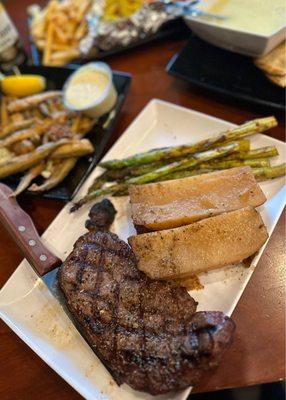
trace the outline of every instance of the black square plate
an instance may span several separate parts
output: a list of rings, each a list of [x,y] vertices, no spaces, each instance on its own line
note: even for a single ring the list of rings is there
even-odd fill
[[[186,46],[177,54],[171,59],[167,67],[168,72],[197,86],[208,90],[218,94],[254,105],[277,111],[284,111],[285,107],[285,90],[269,81],[265,76],[262,71],[255,66],[251,58],[218,48],[205,42],[193,35],[192,35]]]
[[[113,79],[118,95],[118,100],[115,109],[114,117],[108,121],[108,116],[103,116],[87,136],[94,146],[95,150],[93,155],[80,158],[73,169],[63,182],[53,189],[47,192],[42,194],[43,197],[68,201],[72,199],[88,176],[100,159],[103,153],[108,141],[112,134],[115,125],[117,121],[131,81],[131,75],[120,72],[113,72]],[[68,77],[77,67],[61,68],[38,66],[24,66],[20,68],[21,73],[34,74],[39,74],[45,77],[47,81],[47,90],[61,90],[64,83]],[[15,189],[22,175],[15,175],[0,181]],[[30,192],[24,192],[28,194]]]
[[[162,26],[157,32],[151,35],[142,38],[126,46],[115,47],[109,50],[104,51],[100,50],[97,56],[94,57],[93,60],[101,60],[114,55],[130,50],[139,46],[145,45],[152,42],[171,37],[175,38],[176,40],[185,38],[189,37],[190,30],[189,29],[184,22],[182,18],[176,18],[176,19],[169,21]],[[32,36],[30,34],[30,45],[31,51],[32,61],[34,65],[41,65],[41,60],[42,54],[37,48]],[[82,59],[84,60],[77,60],[73,61],[70,65],[81,64],[85,63],[90,60]]]

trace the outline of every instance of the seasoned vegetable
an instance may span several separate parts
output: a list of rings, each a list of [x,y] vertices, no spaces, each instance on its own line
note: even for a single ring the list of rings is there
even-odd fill
[[[255,176],[258,181],[263,181],[267,180],[272,179],[286,175],[286,163],[284,163],[279,165],[270,167],[260,168],[255,168],[254,167],[253,172]]]
[[[65,178],[75,165],[77,161],[77,157],[75,157],[71,158],[65,159],[54,164],[54,167],[50,177],[41,185],[34,184],[28,189],[30,192],[39,193],[52,189],[65,179]]]
[[[7,162],[7,160],[11,159],[13,157],[13,153],[11,153],[8,149],[4,148],[0,148],[0,165]]]
[[[1,100],[1,111],[0,109],[1,115],[1,125],[3,126],[8,123],[9,117],[8,118],[7,104],[7,100],[9,100],[5,97],[2,97]]]
[[[159,178],[161,178],[171,173],[193,167],[203,162],[220,157],[224,155],[231,154],[239,149],[239,144],[234,142],[229,144],[222,147],[199,153],[194,154],[193,157],[186,158],[180,161],[176,161],[172,163],[155,170],[152,172],[133,178],[128,179],[123,183],[110,186],[104,189],[99,189],[89,193],[83,198],[78,202],[75,205],[72,209],[73,211],[77,209],[84,204],[101,196],[114,193],[118,191],[124,190],[131,185],[137,184],[141,184],[154,181]]]
[[[48,157],[51,153],[54,150],[58,147],[68,142],[66,139],[62,139],[61,141],[48,143],[38,147],[33,152],[25,154],[20,156],[14,157],[8,161],[5,165],[0,165],[0,179],[16,173],[24,171],[32,167],[37,164],[42,160]]]
[[[18,122],[16,122],[5,125],[1,127],[0,132],[0,137],[1,139],[5,137],[10,135],[11,133],[24,129],[28,128],[35,122],[34,119],[29,119]]]
[[[40,173],[46,181],[42,185],[34,187],[34,190],[40,192],[54,186],[64,178],[75,164],[77,158],[95,152],[90,140],[82,139],[96,122],[96,120],[70,111],[64,106],[61,91],[49,91],[40,94],[19,98],[2,96],[1,101],[0,150],[0,179],[21,172],[25,172],[15,192],[15,196],[27,188]]]
[[[121,160],[111,160],[99,164],[106,169],[117,169],[132,166],[145,164],[151,162],[182,156],[202,151],[207,149],[218,143],[234,140],[260,132],[262,132],[276,126],[277,124],[275,117],[267,117],[265,118],[257,119],[230,130],[220,133],[220,134],[193,144],[172,147],[161,149],[155,149],[148,152],[136,154]]]
[[[266,146],[266,147],[250,150],[246,152],[241,152],[234,155],[230,155],[224,158],[224,160],[231,160],[236,159],[243,160],[250,159],[263,158],[274,157],[279,155],[277,148],[274,146]]]
[[[113,170],[114,169],[104,171],[99,177],[97,177],[89,189],[89,192],[101,187],[100,184],[102,185],[107,182],[110,182],[124,180],[130,178],[134,176],[139,176],[153,171],[157,169],[170,163],[170,162],[182,160],[181,156],[180,158],[176,158],[165,160],[159,162],[149,163],[148,164],[139,166],[122,168],[123,169]],[[239,147],[239,151],[235,153],[234,157],[241,152],[245,153],[245,152],[249,147],[249,141],[243,140],[237,140],[239,141],[227,143],[237,143]],[[188,156],[191,157],[192,155]]]
[[[227,145],[210,150],[204,152],[198,153],[193,154],[193,156],[170,164],[162,167],[152,172],[142,175],[138,177],[132,178],[127,181],[130,184],[141,184],[153,181],[158,178],[166,175],[170,173],[190,168],[195,166],[203,162],[215,159],[235,152],[239,150],[239,144],[234,142]]]
[[[45,168],[45,164],[43,163],[39,163],[26,172],[26,173],[21,179],[19,184],[16,189],[13,193],[13,196],[17,196],[21,193],[28,188],[32,181],[38,176],[39,176],[44,169]]]
[[[46,119],[40,124],[36,126],[29,129],[26,129],[18,131],[14,133],[2,140],[0,140],[0,147],[6,147],[10,146],[15,143],[26,139],[29,139],[35,136],[40,135],[40,136],[44,134],[44,132],[55,122],[51,119]]]
[[[80,157],[94,152],[94,148],[91,142],[87,139],[83,139],[81,140],[72,140],[70,141],[66,144],[60,147],[53,152],[51,156],[52,159],[58,159],[70,157]]]
[[[199,168],[206,169],[212,169],[216,170],[220,169],[222,170],[241,166],[246,165],[244,166],[257,167],[269,167],[270,163],[268,159],[251,159],[249,160],[228,160],[214,161],[200,164]]]
[[[275,166],[256,168],[252,168],[252,171],[257,181],[265,181],[271,179],[277,178],[286,175],[286,164],[284,163],[279,165]],[[188,170],[176,172],[172,174],[165,176],[164,179],[159,179],[155,181],[158,182],[165,180],[170,180],[184,178],[189,176],[193,176],[207,173],[215,171],[211,169],[194,169],[192,170]],[[124,191],[119,191],[120,195],[128,194],[126,190]]]
[[[62,91],[46,91],[46,92],[39,94],[34,95],[20,99],[17,99],[11,102],[7,107],[8,111],[11,113],[22,111],[32,108],[36,107],[40,104],[46,101],[54,98],[59,97],[62,95]]]
[[[29,153],[35,149],[35,145],[34,144],[31,140],[27,139],[20,141],[15,143],[12,147],[13,152],[14,152],[18,155]]]

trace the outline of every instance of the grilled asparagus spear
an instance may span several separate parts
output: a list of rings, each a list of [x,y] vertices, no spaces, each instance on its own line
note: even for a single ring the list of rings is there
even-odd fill
[[[131,178],[127,181],[130,184],[142,184],[146,183],[151,182],[158,178],[166,175],[170,173],[190,168],[207,161],[222,157],[222,156],[233,153],[239,150],[239,144],[234,142],[227,145],[210,150],[203,152],[193,154],[193,156],[180,161],[176,161],[151,172],[137,177]]]
[[[286,163],[276,166],[272,166],[252,168],[252,171],[257,181],[263,181],[267,180],[272,179],[286,175]],[[216,169],[212,169],[211,164],[209,164],[209,168],[202,168],[202,163],[197,168],[175,172],[167,175],[161,178],[156,179],[154,182],[158,182],[162,181],[178,179],[184,178],[192,176],[199,175],[216,171]],[[128,195],[128,186],[123,184],[124,185],[117,185],[117,190],[111,194],[115,196],[123,196]],[[207,167],[207,164],[204,166]]]
[[[239,160],[226,160],[222,159],[221,161],[216,162],[216,161],[205,163],[200,164],[199,167],[201,169],[205,169],[222,170],[241,166],[246,165],[252,167],[269,167],[270,163],[268,159],[261,159]]]
[[[136,177],[128,179],[121,184],[116,184],[104,189],[99,189],[89,193],[71,208],[73,212],[84,204],[101,196],[114,193],[118,191],[124,190],[129,186],[133,184],[141,184],[154,181],[159,178],[161,178],[171,173],[193,167],[203,162],[221,157],[239,150],[239,143],[234,142],[227,145],[217,148],[203,152],[194,154],[193,156],[164,166],[146,174]]]
[[[232,155],[230,155],[224,158],[224,160],[235,160],[233,159],[241,160],[245,160],[261,158],[265,158],[274,157],[279,155],[277,148],[274,146],[266,146],[266,147],[250,150],[246,152],[242,152]]]
[[[286,175],[286,164],[285,163],[275,166],[264,167],[256,168],[252,168],[252,171],[257,181],[263,181],[267,180],[272,179]],[[168,175],[163,178],[165,179],[159,179],[155,181],[158,182],[164,180],[170,180],[179,179],[202,174],[216,171],[210,168],[208,169],[200,169],[186,170],[173,173]],[[117,193],[115,194],[120,193],[120,195],[126,195],[128,191],[122,191],[121,192],[119,188]]]
[[[230,168],[242,165],[248,165],[254,168],[257,167],[262,167],[269,166],[269,160],[265,157],[273,157],[279,154],[275,146],[269,146],[252,150],[245,152],[238,152],[228,156],[223,157],[218,160],[211,163],[203,164],[200,165],[200,169],[212,170]],[[105,183],[110,182],[117,181],[121,182],[133,176],[138,176],[150,172],[159,167],[166,165],[166,161],[162,161],[158,163],[152,163],[136,167],[132,167],[116,170],[106,170],[94,180],[87,193],[89,193],[101,188]]]
[[[255,168],[252,170],[254,174],[256,179],[259,181],[263,181],[267,180],[272,179],[286,175],[286,163],[284,163],[279,165],[270,167],[260,168]]]
[[[185,156],[189,154],[196,153],[207,149],[219,143],[236,140],[240,138],[264,131],[276,126],[277,124],[275,117],[267,117],[265,118],[257,119],[230,130],[221,133],[208,139],[203,140],[193,144],[177,146],[161,149],[155,149],[148,152],[141,153],[119,160],[112,160],[101,163],[101,166],[107,169],[118,169],[137,165],[136,166],[166,159]]]
[[[116,170],[112,170],[114,169],[104,171],[104,173],[95,179],[95,180],[89,189],[89,192],[94,190],[104,183],[109,182],[125,179],[129,177],[135,176],[139,176],[153,171],[170,163],[174,161],[178,161],[184,159],[181,157],[179,158],[173,158],[161,161],[133,167],[128,167]],[[249,148],[249,140],[239,140],[234,143],[239,144],[239,151],[245,153]],[[235,142],[230,142],[229,144]]]
[[[112,194],[116,196],[123,196],[128,195],[128,188],[130,185],[128,182],[116,184],[108,187],[104,189],[98,189],[88,194],[78,202],[74,204],[70,211],[72,212],[77,210],[79,208],[84,204],[99,197],[104,195],[108,195]],[[251,168],[257,181],[263,181],[267,180],[272,179],[286,175],[286,164],[284,164],[273,166],[257,168]],[[197,169],[193,168],[195,169],[177,171],[161,177],[157,178],[154,182],[158,182],[168,180],[179,179],[183,178],[207,173],[216,171],[213,169]]]

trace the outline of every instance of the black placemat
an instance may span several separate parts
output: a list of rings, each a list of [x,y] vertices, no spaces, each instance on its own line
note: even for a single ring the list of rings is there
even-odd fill
[[[189,82],[197,86],[221,95],[251,104],[278,111],[284,111],[285,107],[285,90],[268,80],[262,71],[257,68],[250,57],[243,56],[211,45],[192,35],[186,46],[177,54],[171,59],[167,67],[168,72]]]

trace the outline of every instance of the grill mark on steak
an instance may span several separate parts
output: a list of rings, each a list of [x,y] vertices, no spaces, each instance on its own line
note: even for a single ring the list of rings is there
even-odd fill
[[[150,380],[149,376],[148,371],[143,361],[144,360],[146,359],[146,331],[144,315],[143,298],[143,292],[144,291],[140,290],[139,301],[139,309],[140,321],[142,324],[141,350],[141,355],[142,363],[141,361],[143,372],[146,377],[146,385],[149,386],[150,384]]]
[[[118,315],[119,308],[120,294],[120,288],[118,283],[117,282],[115,289],[115,305],[113,309],[113,352],[115,357],[117,357],[117,339]]]
[[[59,284],[64,294],[69,308],[77,321],[85,331],[88,341],[100,359],[110,372],[118,384],[125,382],[133,388],[153,394],[159,394],[182,389],[197,383],[204,370],[211,368],[217,365],[225,348],[230,344],[235,324],[220,312],[196,312],[196,303],[188,294],[185,288],[177,287],[172,283],[152,280],[138,270],[134,253],[129,246],[112,233],[102,232],[90,232],[78,239],[72,252],[62,266],[59,273]]]

